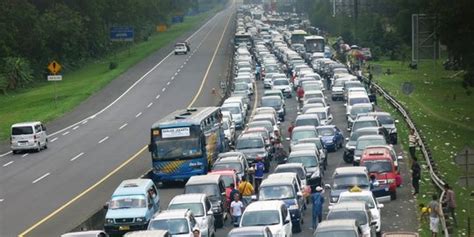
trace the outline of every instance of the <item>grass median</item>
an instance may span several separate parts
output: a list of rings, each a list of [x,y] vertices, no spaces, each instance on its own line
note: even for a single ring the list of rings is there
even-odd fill
[[[47,122],[59,117],[71,110],[76,106],[93,94],[103,88],[114,79],[130,68],[154,52],[158,50],[193,28],[203,23],[212,14],[216,13],[219,8],[217,7],[210,11],[193,16],[187,16],[183,23],[173,25],[165,32],[154,34],[146,41],[138,43],[99,60],[94,60],[77,70],[63,74],[63,81],[57,82],[44,82],[36,84],[34,87],[18,90],[5,95],[0,95],[0,140],[8,139],[9,135],[10,126],[15,123],[25,121],[40,121]],[[118,63],[117,69],[109,70],[109,63],[113,61]]]
[[[459,178],[464,175],[463,169],[456,165],[454,159],[465,146],[474,147],[474,128],[472,121],[474,117],[474,107],[471,103],[474,96],[462,87],[462,73],[444,70],[441,64],[431,61],[421,62],[418,66],[418,70],[411,70],[408,65],[397,61],[382,61],[371,63],[377,67],[378,74],[374,74],[374,81],[379,84],[406,107],[410,113],[414,121],[426,137],[434,159],[440,172],[442,179],[448,182],[454,189],[458,206],[456,210],[458,225],[454,230],[454,236],[468,236],[467,229],[467,220],[469,209],[469,205],[473,205],[471,194],[472,188],[464,188],[457,184]],[[431,199],[431,194],[435,193],[436,189],[430,181],[426,163],[422,161],[423,174],[420,184],[420,194],[417,198],[417,202],[427,205]],[[398,130],[401,143],[404,150],[408,154],[408,129],[406,124],[402,123]],[[380,98],[380,105],[384,110],[392,112],[402,122],[401,118],[389,104]],[[421,221],[420,236],[429,236],[429,223]],[[402,85],[406,82],[410,82],[414,89],[412,93],[407,95],[402,92]],[[391,74],[385,74],[386,70],[390,69]],[[410,180],[406,180],[405,184],[410,185]]]

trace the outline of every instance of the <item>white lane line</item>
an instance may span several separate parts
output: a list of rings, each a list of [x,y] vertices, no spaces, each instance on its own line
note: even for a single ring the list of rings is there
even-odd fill
[[[69,134],[71,132],[69,131],[65,132],[62,134],[64,136]]]
[[[3,202],[4,200],[5,199],[0,199],[0,202]]]
[[[80,126],[76,126],[72,129],[74,130],[78,129]]]
[[[175,72],[174,76],[177,76],[178,74],[178,72]]]
[[[10,152],[7,152],[3,154],[0,155],[0,158],[10,154],[12,153],[12,151],[8,151]]]
[[[160,97],[159,93],[155,98],[155,99],[159,99]]]
[[[11,161],[3,165],[3,167],[6,167],[12,164],[13,163],[15,162],[13,161]]]
[[[182,69],[184,66],[185,65],[181,65],[180,68]]]
[[[47,173],[33,181],[32,183],[34,184],[45,178],[51,174],[49,172]]]
[[[137,118],[142,115],[142,112],[139,112],[138,115],[137,113],[135,117]]]
[[[171,82],[169,81],[168,80],[167,85],[170,85]]]
[[[121,130],[127,126],[129,124],[127,123],[123,124],[123,125],[119,127],[119,130]]]
[[[153,102],[150,102],[147,106],[147,108],[150,108],[153,104]]]
[[[57,137],[53,138],[50,142],[53,142],[57,140],[59,138]]]
[[[185,65],[186,65],[188,60],[187,60],[182,64]]]
[[[26,153],[21,156],[24,157],[25,157],[29,155],[29,153]]]
[[[175,76],[173,76],[172,75],[171,80],[174,80],[175,78]]]
[[[74,161],[75,160],[85,154],[83,153],[85,152],[81,152],[81,153],[70,159],[70,161]]]
[[[81,123],[84,124],[85,124],[89,121],[87,120],[86,120]]]
[[[165,88],[163,88],[162,91],[163,92],[167,89]]]
[[[109,137],[110,136],[107,136],[105,137],[98,142],[100,144],[107,140]]]
[[[178,74],[181,70],[179,67],[177,70]]]

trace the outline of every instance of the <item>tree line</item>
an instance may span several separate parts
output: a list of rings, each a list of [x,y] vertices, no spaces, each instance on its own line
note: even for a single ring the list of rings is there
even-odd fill
[[[325,30],[334,35],[341,36],[348,43],[371,48],[373,55],[388,57],[394,60],[410,60],[412,29],[411,14],[431,14],[435,19],[432,26],[436,33],[435,38],[440,40],[447,48],[450,60],[454,61],[466,70],[465,83],[474,86],[474,63],[472,63],[474,55],[474,1],[470,0],[447,1],[443,0],[342,0],[342,7],[345,13],[336,12],[336,17],[333,16],[333,1],[327,0],[300,0],[296,9],[307,14],[312,24]],[[353,7],[356,2],[358,7]]]
[[[34,81],[45,80],[47,64],[52,60],[57,60],[68,69],[74,69],[93,58],[99,58],[117,49],[119,45],[111,43],[109,39],[109,28],[115,26],[123,26],[134,27],[135,42],[146,40],[155,30],[158,24],[169,24],[171,17],[188,13],[200,11],[200,4],[205,7],[211,6],[221,0],[79,0],[1,0],[0,5],[0,93],[31,85]]]

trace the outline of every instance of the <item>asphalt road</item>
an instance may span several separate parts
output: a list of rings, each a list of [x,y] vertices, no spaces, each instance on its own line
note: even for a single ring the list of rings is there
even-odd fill
[[[161,51],[125,73],[127,78],[121,80],[127,82],[121,85],[112,83],[94,99],[102,97],[111,103],[99,108],[89,101],[78,107],[84,113],[77,113],[72,126],[66,126],[63,117],[57,124],[64,124],[49,130],[57,131],[50,138],[49,149],[38,153],[10,154],[0,157],[0,236],[7,237],[23,234],[27,236],[57,236],[75,227],[102,207],[121,180],[129,178],[136,178],[151,168],[150,155],[144,146],[149,142],[149,130],[152,123],[171,112],[188,106],[217,105],[219,99],[211,93],[211,88],[218,87],[220,80],[224,79],[227,69],[225,63],[230,61],[229,45],[234,23],[232,19],[235,9],[233,5],[212,18],[193,34],[188,40],[191,44],[191,52],[187,55],[174,55]],[[114,90],[114,86],[125,92],[121,94]],[[124,87],[131,82],[132,87]],[[83,109],[89,103],[89,108]],[[163,197],[168,195],[164,192]]]

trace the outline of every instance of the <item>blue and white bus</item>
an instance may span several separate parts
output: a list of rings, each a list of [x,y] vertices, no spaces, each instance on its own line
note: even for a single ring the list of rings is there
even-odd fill
[[[222,115],[219,107],[202,107],[198,108],[191,108],[175,111],[152,125],[151,132],[151,141],[149,145],[149,151],[151,152],[153,168],[153,179],[156,181],[166,182],[171,181],[184,181],[195,175],[199,175],[206,174],[219,153],[225,151],[225,138],[223,130],[221,126]]]

